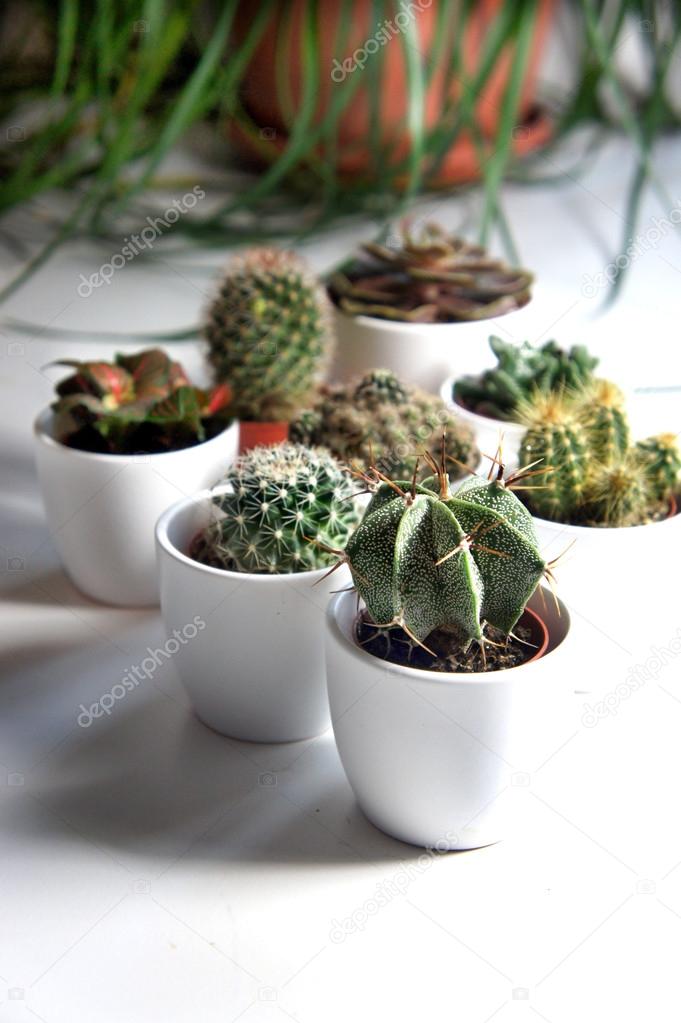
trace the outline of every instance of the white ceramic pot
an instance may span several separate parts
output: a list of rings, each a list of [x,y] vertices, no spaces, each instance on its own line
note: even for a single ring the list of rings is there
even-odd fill
[[[206,442],[173,452],[136,456],[91,453],[68,447],[54,439],[52,431],[53,413],[47,408],[35,422],[36,460],[50,534],[65,568],[75,585],[85,594],[104,603],[128,606],[154,605],[159,603],[154,540],[154,528],[159,515],[179,497],[216,482],[235,459],[238,445],[238,427],[236,423]]]
[[[519,466],[519,451],[525,429],[521,424],[492,418],[473,413],[453,399],[453,387],[460,374],[447,376],[439,391],[442,401],[473,429],[478,447],[483,454],[494,456],[501,438],[503,446],[504,463],[510,470]]]
[[[271,743],[301,740],[321,734],[330,724],[325,677],[324,646],[324,618],[330,592],[349,583],[349,571],[344,567],[324,579],[328,569],[281,575],[248,574],[215,569],[196,562],[186,554],[194,535],[209,522],[212,512],[211,491],[206,491],[173,505],[159,520],[156,532],[158,549],[162,614],[169,637],[198,617],[205,624],[197,636],[178,650],[173,660],[200,720],[218,732],[242,740]]]
[[[348,382],[375,368],[391,369],[402,380],[437,394],[443,378],[453,373],[457,376],[478,373],[489,364],[488,337],[500,330],[495,320],[466,323],[429,324],[387,320],[366,316],[350,316],[334,307],[335,326],[337,339],[333,369],[330,377],[333,381]],[[521,328],[523,309],[503,316],[504,331]]]
[[[563,604],[559,616],[552,598],[542,587],[529,604],[545,620],[550,638],[548,651],[541,659],[501,672],[468,675],[435,673],[388,663],[361,650],[353,636],[357,610],[355,593],[342,593],[332,598],[327,615],[327,671],[332,723],[342,763],[363,812],[380,829],[405,842],[436,849],[469,849],[491,844],[504,836],[508,804],[506,792],[519,772],[523,777],[553,752],[573,732],[577,712],[568,657],[570,618]]]

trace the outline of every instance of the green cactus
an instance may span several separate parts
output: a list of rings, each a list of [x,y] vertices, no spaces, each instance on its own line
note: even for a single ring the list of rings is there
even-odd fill
[[[270,447],[257,447],[243,456],[230,468],[213,500],[217,516],[202,533],[192,551],[196,560],[232,571],[252,573],[291,573],[314,570],[331,564],[335,558],[328,551],[343,545],[359,517],[353,498],[355,488],[350,478],[327,452],[287,443]]]
[[[577,416],[587,432],[591,453],[600,463],[614,463],[626,453],[630,444],[630,431],[626,413],[624,396],[620,389],[610,381],[603,379],[597,379],[576,394],[575,405]]]
[[[357,590],[377,626],[400,628],[421,645],[434,630],[446,628],[465,649],[473,639],[483,643],[485,623],[509,635],[548,566],[540,555],[532,517],[501,478],[490,481],[470,477],[453,492],[442,463],[437,474],[421,483],[385,481],[372,469],[363,478],[377,487],[361,522],[348,541],[344,554]]]
[[[323,289],[295,254],[274,249],[256,249],[232,261],[209,312],[205,333],[209,346],[208,357],[218,381],[227,381],[233,390],[231,412],[242,421],[288,421],[308,404],[325,371],[331,354],[332,342],[328,300]]]
[[[302,413],[290,426],[290,438],[301,443],[326,446],[339,459],[347,463],[375,464],[388,475],[398,477],[411,474],[417,452],[424,448],[437,458],[441,456],[443,433],[451,478],[458,478],[469,469],[476,468],[480,458],[471,429],[446,408],[440,399],[421,390],[402,383],[388,370],[373,370],[355,385],[328,387],[322,391],[314,407]]]
[[[671,432],[647,438],[636,443],[635,450],[646,467],[650,491],[654,498],[661,502],[668,502],[671,497],[676,496],[679,489],[681,472],[681,454],[677,436]]]
[[[532,482],[531,497],[531,509],[540,517],[567,522],[571,522],[582,505],[589,457],[588,436],[569,400],[562,394],[537,394],[530,402],[522,403],[518,410],[519,418],[527,427],[518,453],[521,466],[539,463]]]
[[[664,517],[678,488],[681,457],[676,438],[669,434],[648,438],[632,446],[623,395],[610,381],[596,380],[582,390],[552,395],[537,394],[520,407],[521,421],[528,427],[520,448],[521,465],[541,460],[525,498],[530,509],[539,516],[570,524],[618,527],[638,525]]]
[[[454,400],[465,408],[478,414],[506,421],[515,421],[518,406],[531,398],[534,392],[558,392],[580,387],[590,381],[598,359],[592,357],[583,345],[574,346],[568,351],[561,349],[555,341],[549,341],[540,347],[535,347],[527,342],[520,345],[513,345],[493,336],[488,340],[498,364],[477,376],[466,376],[456,381],[453,391]]]

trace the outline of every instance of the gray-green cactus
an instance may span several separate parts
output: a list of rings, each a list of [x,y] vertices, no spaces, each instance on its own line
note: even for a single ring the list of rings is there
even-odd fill
[[[547,567],[539,551],[532,517],[500,476],[490,481],[473,476],[453,491],[443,466],[434,466],[438,474],[423,482],[386,481],[369,471],[364,478],[378,486],[362,520],[345,547],[345,557],[358,592],[376,626],[397,626],[421,644],[436,629],[447,628],[466,647],[471,640],[483,641],[485,622],[510,635]]]
[[[334,557],[331,551],[344,543],[359,517],[353,498],[355,491],[352,481],[328,452],[287,443],[270,447],[256,447],[237,460],[219,486],[214,499],[216,516],[196,542],[192,553],[197,560],[232,571],[255,573],[288,573],[314,570],[332,564]]]

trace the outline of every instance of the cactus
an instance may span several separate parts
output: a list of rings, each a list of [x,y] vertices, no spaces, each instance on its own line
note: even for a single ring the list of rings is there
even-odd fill
[[[231,394],[225,384],[207,392],[192,386],[179,363],[173,362],[161,349],[148,349],[133,355],[116,355],[114,363],[65,360],[55,363],[74,368],[76,372],[56,384],[57,399],[53,404],[55,438],[68,446],[99,453],[122,454],[158,453],[184,448],[203,441],[223,430],[229,420],[226,410]]]
[[[490,257],[482,247],[468,244],[461,239],[447,233],[436,224],[427,224],[419,237],[414,237],[405,225],[402,230],[401,244],[393,247],[365,243],[362,255],[352,262],[346,272],[334,274],[329,283],[329,293],[341,310],[352,315],[367,315],[387,319],[417,322],[447,322],[481,320],[499,316],[522,307],[529,301],[532,275],[524,270],[510,267]]]
[[[318,569],[332,563],[334,559],[328,550],[343,544],[359,518],[353,499],[354,487],[350,478],[327,452],[287,443],[275,446],[255,448],[239,459],[228,471],[213,499],[217,517],[201,534],[192,550],[193,557],[205,563],[232,571],[252,573],[293,573]]]
[[[644,439],[636,443],[635,450],[646,467],[650,491],[654,498],[661,502],[668,502],[670,497],[675,496],[679,488],[681,469],[681,453],[676,435],[667,433]]]
[[[350,569],[354,584],[374,624],[383,628],[400,628],[421,645],[434,630],[446,628],[465,649],[474,640],[485,642],[485,624],[510,634],[547,567],[540,554],[532,517],[502,479],[469,478],[453,492],[442,462],[438,467],[428,456],[427,461],[438,473],[421,483],[386,480],[374,468],[361,476],[376,489],[362,520],[345,547],[344,558]]]
[[[497,361],[497,365],[476,376],[466,376],[456,381],[453,390],[454,400],[465,408],[478,414],[506,421],[513,421],[519,405],[531,398],[535,391],[558,392],[580,387],[591,381],[598,359],[592,357],[584,346],[576,345],[568,351],[561,349],[555,341],[549,341],[540,347],[535,347],[526,341],[520,345],[513,345],[493,336],[488,341]]]
[[[476,469],[480,457],[471,430],[446,408],[439,398],[402,383],[388,370],[376,370],[369,373],[355,385],[328,387],[322,392],[313,408],[304,412],[290,426],[290,438],[301,443],[326,446],[339,459],[347,463],[367,464],[373,461],[387,474],[397,477],[410,474],[416,453],[425,446],[435,458],[440,456],[444,433],[446,454],[451,460],[447,463],[452,478],[459,478],[467,468]]]
[[[630,431],[626,413],[624,396],[619,388],[609,380],[598,379],[577,393],[576,404],[577,414],[587,432],[589,445],[593,455],[600,463],[614,463],[627,452],[630,444]]]
[[[205,333],[209,346],[208,357],[218,381],[227,381],[233,390],[232,413],[240,419],[250,421],[288,421],[309,402],[326,369],[331,353],[331,332],[328,300],[323,289],[295,254],[274,249],[257,249],[233,260],[229,267],[209,312]]]
[[[649,438],[632,445],[623,396],[611,382],[598,380],[581,390],[552,395],[538,394],[520,406],[521,420],[527,427],[520,449],[521,464],[528,465],[539,460],[539,467],[534,469],[532,486],[527,489],[526,503],[536,515],[570,524],[617,527],[638,525],[664,517],[678,488],[681,456],[675,436],[668,434]]]
[[[531,509],[540,517],[567,522],[571,522],[583,502],[587,464],[589,456],[588,436],[569,400],[564,394],[543,394],[538,392],[531,401],[522,403],[518,408],[519,419],[528,427],[520,446],[519,459],[522,466],[538,463],[541,470],[534,477],[531,493]]]

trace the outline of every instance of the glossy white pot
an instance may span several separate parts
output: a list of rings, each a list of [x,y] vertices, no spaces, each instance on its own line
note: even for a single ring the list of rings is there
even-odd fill
[[[349,572],[343,567],[324,580],[327,570],[280,575],[251,574],[226,571],[205,566],[186,556],[194,535],[209,522],[212,512],[211,492],[206,490],[171,507],[159,520],[156,531],[159,565],[162,614],[169,637],[198,617],[205,624],[195,639],[180,648],[173,659],[199,719],[218,732],[242,740],[271,743],[294,741],[316,736],[329,727],[324,655],[324,618],[330,592],[349,583]]]
[[[154,605],[159,603],[154,539],[154,528],[159,515],[179,497],[216,482],[235,459],[238,445],[238,424],[234,424],[217,436],[201,444],[171,452],[141,456],[98,454],[71,448],[54,439],[52,431],[53,413],[47,408],[35,422],[36,460],[50,534],[65,568],[75,585],[85,594],[104,603],[128,606]]]
[[[333,597],[327,615],[327,677],[334,734],[343,766],[363,812],[380,829],[405,842],[436,849],[470,849],[492,844],[506,833],[509,788],[554,752],[574,731],[577,713],[569,654],[570,615],[561,603],[559,616],[552,598],[542,587],[528,605],[540,614],[549,629],[549,649],[542,658],[505,671],[483,674],[443,674],[390,664],[363,651],[355,641],[356,597],[352,592]]]
[[[487,417],[470,411],[455,401],[453,397],[454,384],[461,374],[447,376],[439,391],[442,401],[473,429],[478,447],[485,454],[494,456],[501,438],[503,445],[504,464],[510,469],[517,468],[519,464],[519,451],[525,429],[521,424]]]
[[[349,316],[334,307],[334,316],[337,341],[331,379],[340,382],[348,382],[375,368],[391,369],[402,380],[437,394],[443,378],[453,373],[457,376],[478,372],[489,364],[488,337],[499,331],[499,325],[503,320],[504,332],[522,330],[524,309],[509,313],[500,319],[466,323],[413,323],[362,316]]]

